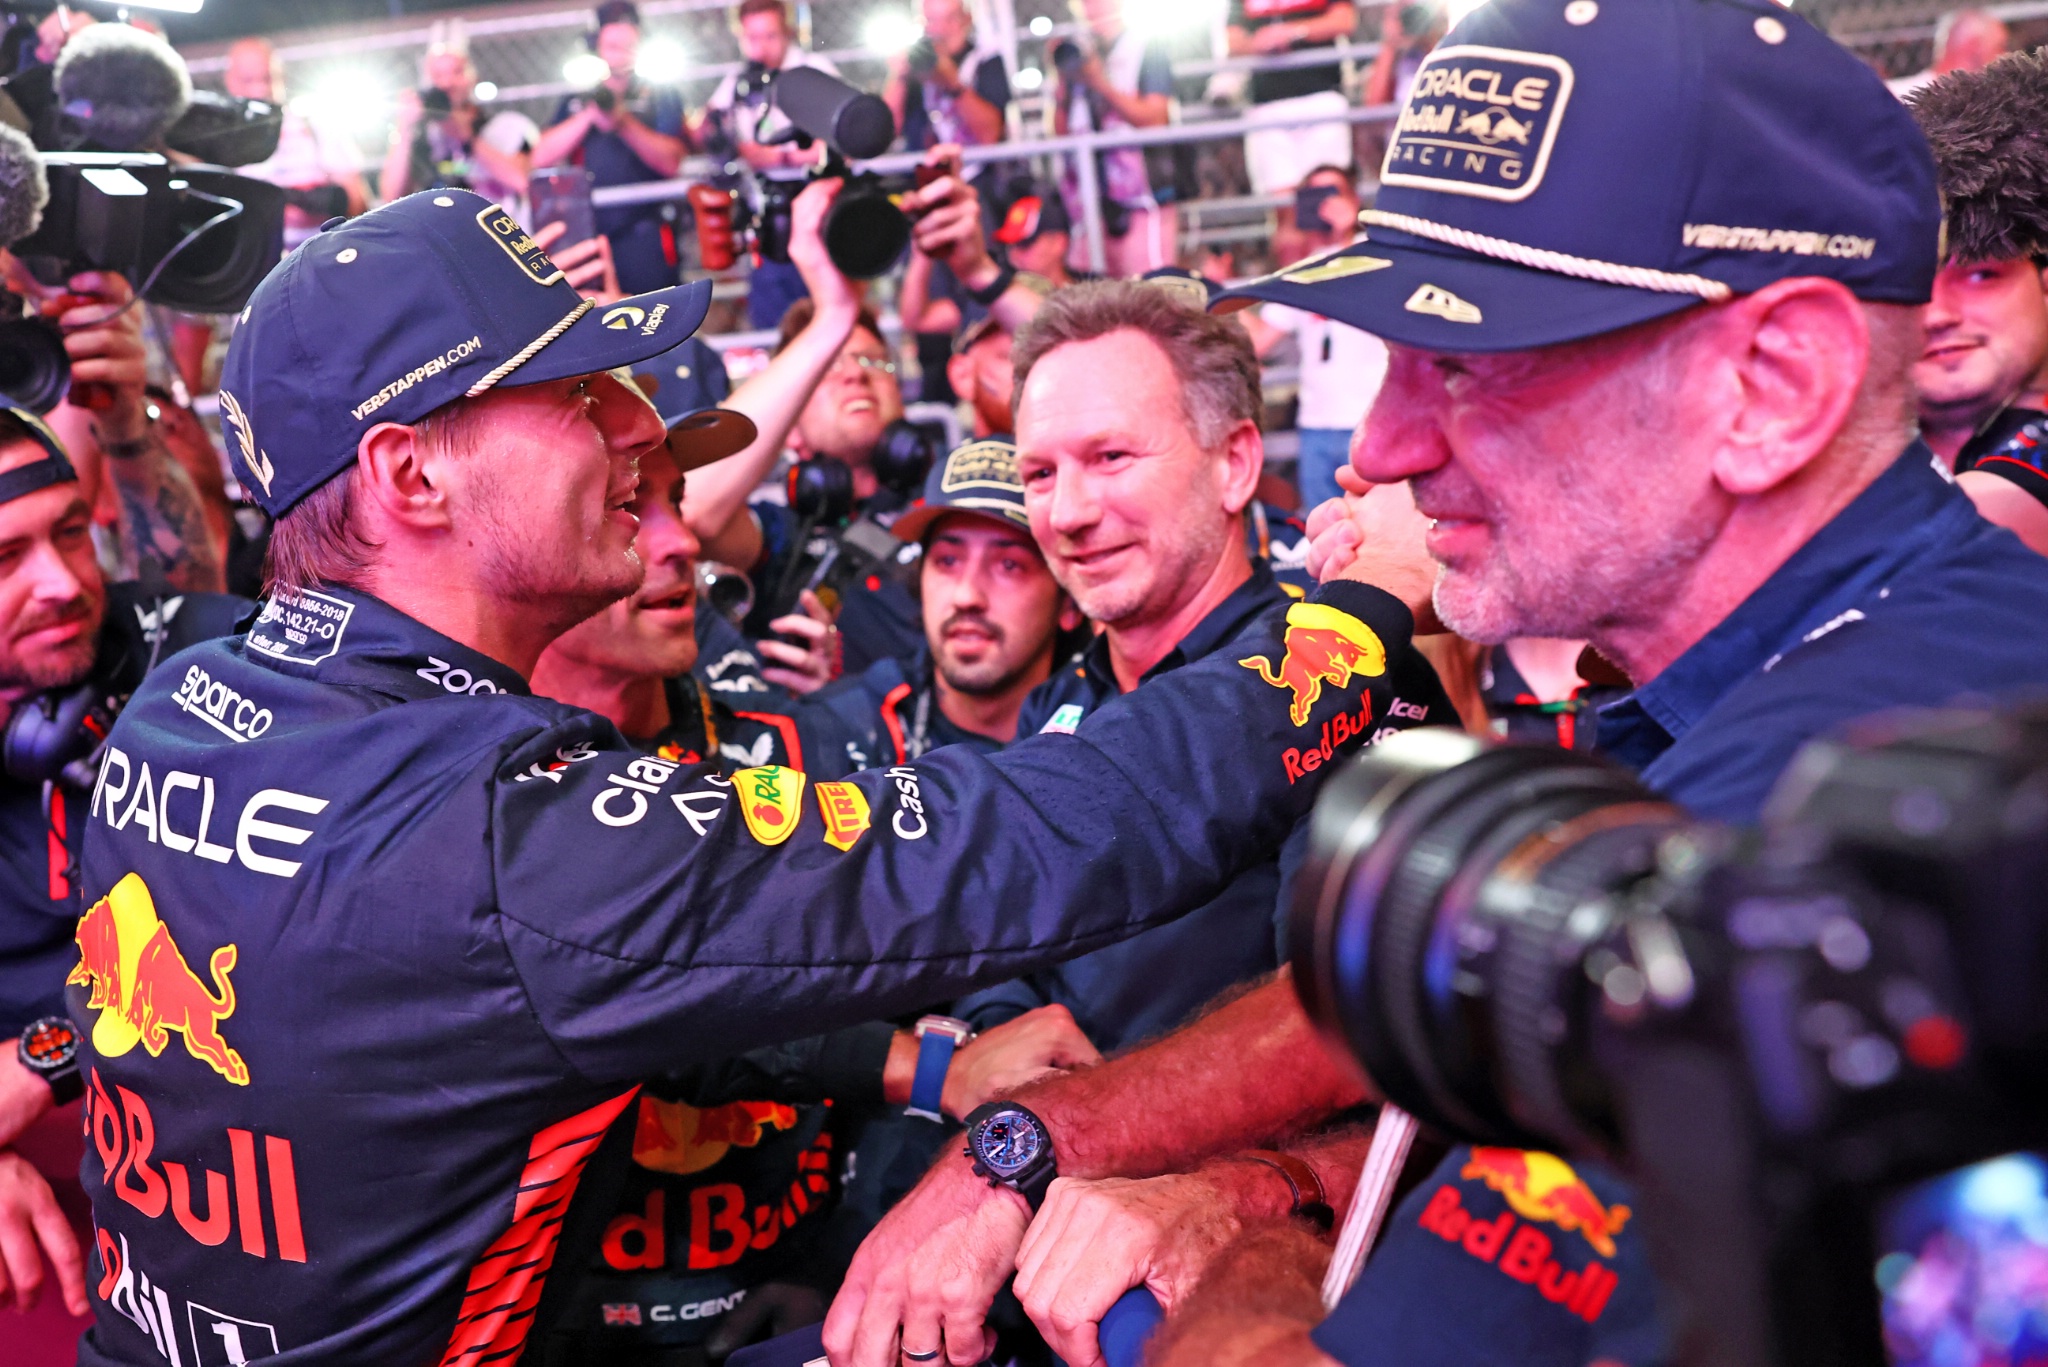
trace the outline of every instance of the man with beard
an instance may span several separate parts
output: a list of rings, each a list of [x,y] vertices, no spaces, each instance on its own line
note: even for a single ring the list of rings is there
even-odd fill
[[[0,1150],[55,1106],[77,1099],[80,1088],[64,1001],[64,979],[76,957],[72,934],[81,908],[75,881],[78,840],[92,782],[94,747],[148,667],[194,641],[230,630],[243,604],[219,595],[152,596],[129,584],[107,585],[94,552],[91,514],[73,466],[52,432],[38,418],[17,409],[0,410],[0,709],[4,709],[4,772],[0,772]],[[39,1240],[56,1266],[68,1306],[77,1314],[86,1310],[78,1250],[41,1177],[15,1154],[0,1152],[0,1243],[10,1251],[0,1262],[0,1305],[12,1296],[26,1308],[39,1286],[34,1249]],[[194,707],[206,708],[203,688],[195,696]]]
[[[991,315],[962,328],[946,367],[948,381],[955,394],[969,407],[974,437],[978,439],[1009,435],[1015,424],[1011,405],[1014,383],[1012,364],[1013,334]]]
[[[1062,635],[1079,629],[1081,617],[1053,577],[1032,537],[1016,472],[1016,449],[1007,438],[986,438],[963,445],[932,471],[920,503],[897,519],[892,530],[905,542],[921,546],[919,594],[925,641],[908,660],[886,659],[820,692],[812,702],[839,719],[844,758],[854,768],[903,763],[941,745],[966,744],[989,753],[1019,735],[1019,715],[1028,695],[1051,675]]]

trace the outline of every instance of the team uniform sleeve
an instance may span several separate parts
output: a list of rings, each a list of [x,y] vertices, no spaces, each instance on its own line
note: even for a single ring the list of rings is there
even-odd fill
[[[1006,70],[1000,58],[990,55],[978,64],[973,77],[974,88],[980,97],[1000,110],[1006,110],[1011,101],[1012,94]]]
[[[1426,666],[1410,647],[1412,620],[1402,603],[1377,589],[1344,582],[1288,607],[1241,649],[1175,671],[1093,713],[1073,736],[1034,736],[992,756],[947,746],[911,764],[821,783],[792,768],[743,769],[728,779],[634,753],[595,717],[569,720],[511,748],[489,774],[497,934],[523,985],[538,1023],[567,1061],[592,1081],[628,1080],[921,1007],[1114,943],[1206,903],[1244,869],[1271,857],[1313,800],[1319,770],[1345,748],[1410,723],[1394,684]]]

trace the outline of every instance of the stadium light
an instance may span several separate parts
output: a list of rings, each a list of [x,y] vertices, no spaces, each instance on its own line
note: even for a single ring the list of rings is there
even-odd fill
[[[610,76],[610,68],[605,59],[591,52],[578,52],[567,59],[562,65],[562,74],[565,82],[577,88],[591,88],[605,81]]]
[[[499,94],[499,89],[495,82],[487,80],[479,80],[475,85],[473,91],[474,99],[480,103],[486,103],[496,100]]]
[[[1031,35],[1035,37],[1042,38],[1049,36],[1055,25],[1049,16],[1040,15],[1031,19],[1028,27]]]
[[[864,23],[862,31],[863,45],[875,52],[891,55],[907,51],[923,36],[922,27],[908,14],[899,10],[883,10],[875,13]]]
[[[1190,3],[1186,0],[1126,0],[1124,7],[1124,22],[1132,29],[1147,35],[1166,35],[1188,28],[1209,25],[1220,7],[1212,3]]]
[[[368,71],[353,69],[329,70],[316,78],[307,93],[292,98],[289,102],[293,109],[311,122],[344,129],[360,135],[375,132],[387,127],[391,117],[391,98],[376,76]]]
[[[636,75],[649,83],[659,85],[673,84],[683,79],[690,65],[689,54],[681,44],[670,38],[653,38],[641,45],[635,68]]]
[[[1040,89],[1044,81],[1043,69],[1036,67],[1020,67],[1017,73],[1016,85],[1019,90],[1028,92]]]

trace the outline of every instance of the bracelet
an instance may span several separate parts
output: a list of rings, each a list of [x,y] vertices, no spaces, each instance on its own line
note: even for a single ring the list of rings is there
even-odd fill
[[[1333,1228],[1335,1221],[1334,1211],[1328,1203],[1324,1187],[1312,1166],[1297,1156],[1269,1150],[1247,1150],[1233,1156],[1239,1159],[1264,1165],[1280,1173],[1287,1182],[1293,1195],[1291,1213],[1307,1219],[1325,1233]]]
[[[1009,288],[1016,278],[1018,273],[1014,267],[1006,262],[1001,265],[997,275],[989,285],[979,289],[967,288],[966,292],[969,298],[984,306],[992,306]]]
[[[118,460],[129,460],[147,453],[152,448],[152,434],[146,432],[143,436],[120,442],[101,442],[101,449],[109,457]]]

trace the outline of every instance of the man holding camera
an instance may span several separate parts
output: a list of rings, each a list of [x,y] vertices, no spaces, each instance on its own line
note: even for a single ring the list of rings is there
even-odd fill
[[[908,149],[921,152],[942,144],[978,146],[1002,142],[1011,92],[1002,58],[994,48],[979,42],[964,0],[921,0],[925,36],[907,52],[890,56],[888,77],[882,92]],[[980,166],[968,170],[969,179],[979,173]]]
[[[1469,638],[1585,637],[1636,682],[1633,695],[1602,710],[1600,744],[1657,790],[1711,819],[1748,823],[1801,741],[1879,709],[2031,692],[2048,667],[2048,564],[1981,519],[1913,435],[1911,371],[1922,353],[1918,311],[1931,287],[1941,211],[1925,140],[1867,69],[1796,17],[1770,4],[1545,5],[1499,0],[1469,16],[1421,68],[1366,221],[1372,238],[1245,287],[1236,297],[1300,306],[1386,337],[1392,356],[1387,382],[1359,438],[1353,469],[1372,482],[1409,481],[1441,573],[1433,600],[1443,622]],[[1506,1207],[1465,1189],[1487,1166],[1462,1148],[1390,1218],[1388,1242],[1334,1317],[1316,1329],[1324,1245],[1297,1230],[1261,1230],[1250,1249],[1218,1260],[1194,1297],[1162,1274],[1168,1240],[1097,1240],[1055,1298],[1026,1299],[1067,1361],[1094,1360],[1094,1322],[1127,1287],[1147,1283],[1172,1302],[1165,1361],[1378,1361],[1395,1342],[1405,1363],[1526,1359],[1539,1333],[1544,1361],[1585,1362],[1619,1325],[1594,1323],[1444,1233],[1427,1203],[1448,1185],[1473,1227]],[[1322,1046],[1284,978],[1148,1049],[1015,1096],[1044,1123],[1065,1175],[1144,1177],[1326,1118],[1375,1094]],[[882,1363],[893,1328],[944,1320],[949,1361],[977,1360],[982,1310],[1016,1263],[1025,1211],[949,1158],[870,1237],[827,1324],[835,1363]],[[1398,535],[1380,490],[1320,509],[1312,521],[1322,573]],[[1462,1272],[1426,1309],[1411,1274],[1423,1254]],[[1420,129],[1469,125],[1471,157],[1437,158]],[[1496,151],[1502,116],[1525,128],[1541,159]],[[1620,1187],[1582,1180],[1616,1233]]]
[[[1054,130],[1057,135],[1163,126],[1173,115],[1173,79],[1170,60],[1163,40],[1126,27],[1122,0],[1084,0],[1080,7],[1086,32],[1055,44],[1052,53],[1055,70]],[[1178,221],[1173,185],[1154,185],[1145,148],[1123,147],[1096,154],[1104,217],[1106,269],[1112,278],[1131,278],[1176,262]],[[1061,191],[1076,207],[1080,203],[1077,177],[1070,158]]]
[[[533,164],[542,168],[575,163],[591,173],[593,189],[675,178],[688,147],[681,96],[675,89],[650,87],[635,74],[642,34],[639,11],[632,0],[607,0],[596,9],[590,49],[606,61],[610,74],[587,94],[565,96],[534,149]],[[596,230],[609,240],[621,287],[632,294],[671,285],[677,270],[672,245],[666,241],[664,206],[656,202],[597,209]]]
[[[1404,597],[1356,583],[1325,586],[1301,612],[1377,649],[1298,698],[1231,661],[1199,662],[1089,720],[1083,733],[981,757],[957,747],[830,786],[778,765],[721,774],[640,754],[603,718],[531,697],[527,679],[552,640],[643,583],[635,542],[636,459],[667,438],[658,415],[611,371],[670,349],[702,321],[711,290],[701,283],[600,307],[581,298],[503,209],[456,190],[409,197],[315,236],[259,287],[231,347],[222,399],[238,476],[274,515],[272,598],[245,635],[188,652],[183,663],[270,712],[263,736],[232,739],[189,715],[168,685],[146,681],[111,732],[85,839],[80,959],[72,975],[95,1142],[85,1166],[99,1236],[93,1271],[108,1303],[82,1352],[86,1364],[158,1361],[170,1334],[232,1333],[314,1359],[447,1362],[517,1354],[531,1330],[574,1189],[646,1078],[686,1064],[910,1008],[1137,932],[1200,902],[1279,843],[1315,786],[1290,782],[1277,756],[1331,717],[1387,708],[1391,675],[1410,667],[1410,609],[1423,577],[1401,558],[1376,568]],[[1246,647],[1294,677],[1313,644],[1277,620]]]
[[[469,56],[465,35],[452,28],[428,49],[422,61],[423,89],[398,92],[390,142],[380,173],[379,193],[387,202],[426,188],[467,188],[495,201],[515,206],[524,204],[538,130],[529,118],[510,109],[486,117],[474,98],[478,77]]]
[[[733,19],[744,68],[725,77],[707,100],[706,113],[721,127],[740,157],[765,181],[802,182],[823,159],[827,150],[821,142],[804,149],[793,140],[764,142],[778,131],[771,122],[764,128],[772,103],[772,80],[778,72],[807,67],[838,76],[838,69],[829,59],[806,51],[797,43],[785,0],[741,0]],[[748,303],[750,326],[759,329],[775,328],[793,301],[804,296],[803,282],[791,263],[760,258],[750,269]]]
[[[285,101],[283,66],[268,39],[254,36],[237,39],[229,49],[222,78],[227,93],[239,99],[264,101],[281,109],[277,148],[264,162],[238,167],[240,173],[279,185],[294,193],[286,208],[284,246],[287,251],[300,244],[331,216],[360,214],[368,207],[368,193],[363,179],[360,154],[351,136],[317,122]]]

